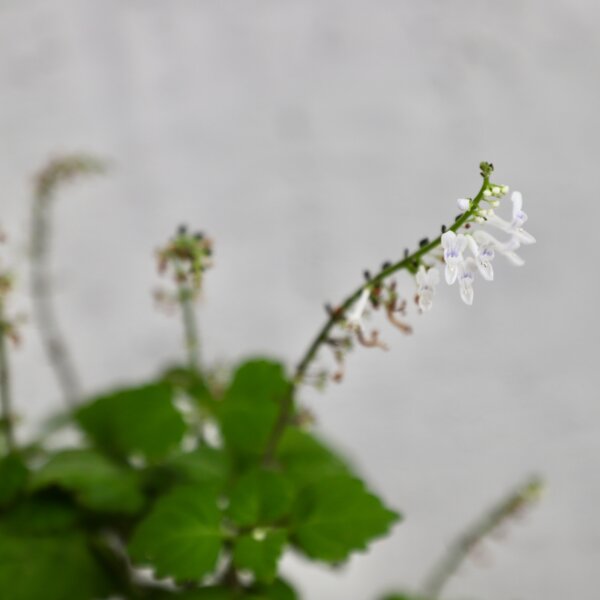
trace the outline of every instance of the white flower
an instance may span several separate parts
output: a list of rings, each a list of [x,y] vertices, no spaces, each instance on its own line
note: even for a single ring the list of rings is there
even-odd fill
[[[480,246],[472,235],[468,235],[467,238],[469,246],[475,260],[477,267],[483,278],[491,282],[494,278],[493,267],[491,263],[495,255],[494,246],[490,241],[483,241]]]
[[[461,211],[466,211],[470,208],[471,202],[469,199],[465,198],[461,198],[457,200],[457,202],[458,206]]]
[[[421,311],[425,312],[431,309],[432,305],[433,296],[435,292],[435,287],[439,282],[439,272],[436,267],[427,269],[422,265],[421,265],[416,275],[418,301],[418,305]]]
[[[446,282],[450,285],[454,283],[458,275],[458,267],[463,261],[463,253],[467,244],[467,238],[462,234],[457,235],[452,231],[446,231],[441,237],[441,245],[444,250],[443,254],[446,266],[445,269],[445,276]]]
[[[512,217],[512,221],[509,222],[496,215],[493,211],[489,211],[486,217],[487,223],[505,232],[510,234],[522,244],[532,244],[536,242],[536,238],[522,228],[523,224],[527,221],[527,215],[522,209],[523,201],[521,192],[514,191],[511,196],[511,201],[513,205]]]
[[[502,242],[484,230],[478,230],[473,233],[473,236],[477,242],[483,246],[489,247],[503,255],[513,264],[516,266],[521,266],[525,264],[525,261],[515,252],[520,246],[520,242],[515,235],[506,242]]]
[[[355,331],[361,328],[362,318],[366,309],[370,294],[369,288],[365,288],[358,299],[355,303],[351,312],[347,315],[345,324],[348,329]]]
[[[461,263],[458,267],[458,278],[460,295],[462,300],[468,305],[472,305],[474,296],[473,284],[475,276],[474,268],[476,260],[470,257]]]

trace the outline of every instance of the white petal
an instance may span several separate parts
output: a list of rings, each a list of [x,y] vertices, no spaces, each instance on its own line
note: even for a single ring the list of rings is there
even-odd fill
[[[424,266],[420,265],[418,270],[416,274],[416,282],[418,287],[422,287],[426,285],[427,285],[428,281],[426,270]]]
[[[470,207],[471,203],[469,199],[463,198],[461,198],[457,200],[457,202],[459,209],[463,211],[467,211]]]
[[[453,265],[446,264],[445,271],[445,278],[448,285],[452,285],[456,280],[458,275],[458,268],[455,266],[451,266]]]
[[[526,263],[525,262],[519,255],[512,251],[508,251],[503,253],[504,255],[513,265],[518,266],[522,266]]]
[[[489,281],[493,281],[494,277],[493,267],[490,261],[478,260],[477,262],[477,266],[483,278]]]
[[[426,312],[430,310],[432,306],[433,294],[429,291],[419,294],[419,300],[418,304],[421,311]]]
[[[456,240],[456,234],[452,231],[449,230],[442,234],[441,239],[441,246],[445,249],[453,248]]]
[[[513,219],[520,212],[522,211],[523,201],[521,192],[515,191],[511,195],[511,201],[513,205]]]
[[[494,213],[488,214],[486,223],[501,230],[505,232],[511,232],[512,228],[511,223],[503,219]]]
[[[462,301],[468,305],[473,305],[474,291],[472,285],[460,285],[460,294]]]
[[[466,237],[469,247],[470,250],[474,257],[477,257],[479,253],[479,249],[478,245],[476,241],[472,235],[468,235],[464,237]]]
[[[346,321],[350,327],[355,327],[359,325],[362,317],[367,305],[370,295],[370,291],[367,287],[362,291],[361,295],[354,305],[351,313],[347,316]]]
[[[521,243],[526,244],[532,244],[536,243],[536,238],[532,235],[523,229],[520,228],[515,230],[513,234]]]
[[[467,239],[465,235],[463,234],[458,234],[456,237],[456,245],[458,250],[460,254],[462,254],[466,248],[467,244]]]

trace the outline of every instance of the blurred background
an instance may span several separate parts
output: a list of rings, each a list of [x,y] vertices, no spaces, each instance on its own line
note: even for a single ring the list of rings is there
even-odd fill
[[[536,245],[522,249],[527,264],[519,270],[497,259],[495,282],[477,281],[474,306],[464,306],[455,288],[440,286],[432,313],[410,314],[415,333],[409,339],[390,327],[382,332],[392,351],[361,350],[350,355],[346,380],[322,394],[305,388],[301,398],[318,416],[318,429],[349,454],[376,491],[406,516],[390,537],[333,573],[291,556],[284,561],[286,575],[303,587],[306,599],[364,600],[393,587],[417,588],[431,564],[460,530],[528,475],[539,472],[549,483],[541,504],[500,538],[486,543],[478,560],[469,562],[447,588],[446,597],[496,600],[590,598],[597,596],[600,556],[600,405],[598,395],[597,245],[600,80],[599,5],[591,0],[420,1],[362,0],[247,1],[171,0],[4,0],[0,5],[0,219],[12,242],[13,260],[21,272],[21,294],[12,308],[27,312],[27,242],[32,174],[54,154],[84,150],[111,159],[110,175],[67,187],[56,207],[55,277],[61,318],[89,392],[141,379],[182,355],[180,322],[155,310],[150,292],[159,283],[152,253],[183,222],[207,232],[216,240],[216,268],[209,274],[201,310],[203,353],[210,364],[257,354],[280,356],[292,367],[324,319],[323,302],[337,302],[360,282],[362,270],[395,258],[456,216],[456,198],[474,195],[480,186],[479,161],[495,163],[495,180],[522,191]],[[23,348],[13,356],[15,396],[24,439],[61,401],[34,327],[25,327]],[[410,298],[415,284],[405,275],[399,286]]]

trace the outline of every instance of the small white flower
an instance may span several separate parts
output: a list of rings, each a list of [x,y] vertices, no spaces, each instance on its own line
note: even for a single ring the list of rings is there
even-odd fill
[[[514,191],[511,196],[511,200],[513,205],[512,218],[511,222],[506,221],[492,212],[487,215],[487,223],[505,232],[510,234],[523,244],[532,244],[536,242],[536,238],[522,228],[523,224],[527,221],[527,215],[522,209],[523,201],[521,192]]]
[[[494,277],[493,268],[491,262],[495,256],[494,245],[488,241],[479,245],[472,235],[468,235],[467,238],[469,246],[475,260],[477,267],[483,278],[489,281],[492,281]]]
[[[457,202],[458,206],[461,211],[466,211],[470,208],[471,202],[469,199],[465,198],[461,198],[457,200]]]
[[[443,255],[445,262],[445,276],[446,282],[450,285],[454,283],[458,275],[458,267],[463,261],[463,253],[467,244],[467,238],[462,234],[457,235],[452,231],[446,231],[441,237],[441,244],[444,251]]]
[[[370,292],[369,288],[364,288],[359,298],[355,303],[351,312],[347,315],[345,324],[348,329],[355,331],[361,328],[362,320],[370,296]]]
[[[474,270],[475,262],[474,258],[468,258],[459,265],[458,270],[458,278],[460,295],[462,300],[468,305],[472,305],[474,297],[473,283],[475,278],[475,274]]]
[[[422,264],[418,270],[416,277],[418,301],[418,305],[421,311],[425,312],[431,309],[433,298],[435,291],[435,287],[439,282],[439,271],[435,268],[426,269]]]
[[[510,262],[516,266],[521,266],[525,264],[525,261],[515,252],[520,246],[520,241],[514,236],[505,242],[502,242],[484,230],[478,230],[473,233],[473,236],[477,242],[483,246],[487,246],[505,256]]]

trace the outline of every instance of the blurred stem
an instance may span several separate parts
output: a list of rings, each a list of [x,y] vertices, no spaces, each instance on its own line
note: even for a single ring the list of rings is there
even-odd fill
[[[181,306],[184,334],[189,368],[194,373],[198,372],[200,361],[199,341],[196,314],[194,302],[194,293],[190,286],[186,284],[180,284],[179,291],[179,301]]]
[[[10,385],[10,375],[8,362],[7,339],[5,325],[4,305],[0,298],[0,395],[1,421],[6,443],[7,449],[11,452],[15,450],[15,442],[13,432],[11,392]]]
[[[70,408],[74,407],[81,396],[81,386],[73,360],[59,326],[53,304],[50,270],[51,222],[52,197],[50,193],[38,193],[34,196],[32,218],[32,269],[31,278],[33,310],[46,355],[51,366],[54,371],[66,403]]]
[[[450,578],[456,573],[460,566],[480,542],[494,531],[506,520],[517,513],[521,509],[530,504],[539,497],[543,484],[539,478],[531,478],[519,487],[466,530],[449,548],[445,556],[436,564],[427,578],[423,588],[423,595],[432,600],[437,599]]]
[[[343,301],[325,323],[296,367],[295,380],[300,383],[321,346],[329,337],[330,332],[349,307],[358,299],[365,288],[372,288],[388,277],[399,271],[412,267],[422,258],[441,244],[441,235],[432,241],[421,247],[398,262],[382,270],[368,282],[362,285]],[[484,174],[481,188],[473,200],[470,209],[461,215],[448,230],[456,232],[474,216],[483,197],[483,192],[489,187],[489,174]]]

